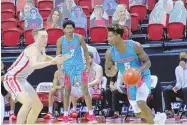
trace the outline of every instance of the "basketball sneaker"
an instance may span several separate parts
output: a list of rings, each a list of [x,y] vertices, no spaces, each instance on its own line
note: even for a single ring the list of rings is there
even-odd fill
[[[160,113],[159,111],[156,115],[155,113],[155,116],[153,120],[154,121],[154,125],[164,125],[166,121],[167,117],[165,113]]]
[[[12,120],[16,120],[17,118],[15,114],[13,113],[12,112],[9,116],[10,119]]]
[[[46,119],[54,119],[54,115],[52,113],[48,112],[43,118]]]
[[[62,117],[61,121],[62,119],[62,123],[68,123],[69,121],[69,116],[62,116],[61,119]]]
[[[78,117],[78,113],[75,111],[73,111],[70,115],[71,118],[77,118]]]

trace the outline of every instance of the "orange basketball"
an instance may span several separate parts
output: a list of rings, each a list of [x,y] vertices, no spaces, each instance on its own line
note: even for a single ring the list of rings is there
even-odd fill
[[[123,77],[125,84],[129,85],[130,86],[134,86],[139,82],[141,77],[139,71],[138,73],[137,69],[133,68],[130,68],[125,71],[127,72],[124,72]]]

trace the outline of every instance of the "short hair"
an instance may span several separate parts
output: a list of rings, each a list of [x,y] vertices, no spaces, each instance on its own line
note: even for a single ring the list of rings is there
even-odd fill
[[[74,29],[75,27],[75,23],[71,20],[65,20],[63,23],[63,28],[66,28],[67,25],[72,25]]]
[[[39,28],[32,30],[32,34],[34,38],[36,35],[38,35],[38,32],[41,31],[45,31],[47,30],[43,27],[41,28]]]
[[[102,9],[102,10],[104,14],[104,9],[102,5],[97,5],[94,7],[94,11],[96,9]]]
[[[123,36],[124,30],[125,28],[122,26],[118,24],[112,24],[107,27],[107,28],[109,32],[113,32],[115,34],[119,34],[122,38]],[[127,30],[124,31],[126,32]]]
[[[179,57],[180,59],[185,57],[185,56],[187,53],[187,52],[182,51],[181,53],[180,51]]]
[[[93,57],[93,53],[92,52],[88,52],[89,55],[92,59]]]

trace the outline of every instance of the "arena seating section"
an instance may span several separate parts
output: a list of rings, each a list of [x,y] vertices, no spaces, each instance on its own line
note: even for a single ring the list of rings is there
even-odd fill
[[[161,24],[148,24],[149,15],[151,11],[152,11],[157,0],[148,0],[147,6],[142,5],[138,5],[132,6],[127,8],[131,15],[131,31],[132,33],[129,38],[137,41],[144,45],[144,47],[152,50],[159,49],[161,53],[169,50],[187,47],[187,41],[186,43],[187,35],[187,28],[181,23],[168,23],[166,27]],[[10,2],[1,2],[1,21],[2,49],[2,53],[7,52],[11,49],[15,49],[15,50],[24,48],[28,45],[33,43],[34,41],[31,34],[32,30],[24,30],[24,21],[19,19],[19,12],[16,11],[16,5]],[[90,14],[92,13],[93,9],[91,5],[91,0],[75,0],[76,4],[82,7],[87,17],[88,28],[88,32],[81,28],[76,28],[74,32],[85,36],[85,41],[92,45],[96,47],[101,55],[102,56],[108,46],[107,41],[107,31],[106,27],[95,27],[89,28],[90,19]],[[39,12],[43,18],[44,26],[45,26],[47,18],[51,11],[53,7],[53,0],[46,0],[37,2],[37,0],[35,0],[35,6],[38,8]],[[55,47],[56,41],[63,33],[63,29],[47,29],[49,36],[47,51],[55,51]],[[128,5],[128,0],[118,0],[118,3],[124,4]],[[109,17],[109,22],[111,23],[112,17]],[[124,34],[124,38],[127,39],[127,34]]]

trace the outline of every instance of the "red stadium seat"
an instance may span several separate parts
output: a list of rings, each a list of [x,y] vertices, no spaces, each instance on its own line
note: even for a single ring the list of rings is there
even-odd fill
[[[91,29],[90,27],[90,32],[91,42],[98,43],[106,42],[106,37],[107,39],[108,32],[106,27],[92,27]]]
[[[34,43],[34,39],[32,35],[32,29],[28,30],[25,30],[24,33],[25,43],[26,45],[30,45],[30,44]]]
[[[147,1],[148,7],[148,11],[151,12],[155,6],[156,2],[156,0],[149,0]]]
[[[15,29],[10,29],[2,32],[2,37],[3,45],[6,46],[13,47],[14,46],[18,46],[20,43],[19,44],[21,32],[20,31],[18,28],[13,28]]]
[[[90,13],[91,11],[92,13],[92,9],[91,0],[79,0],[78,3],[79,6],[84,7],[88,7]]]
[[[138,31],[139,29],[139,19],[137,14],[131,14],[131,31]]]
[[[125,4],[128,10],[129,10],[129,0],[118,0],[118,3],[121,4]]]
[[[142,21],[146,19],[147,11],[147,9],[145,5],[133,5],[135,6],[131,6],[130,9],[130,13],[137,13],[139,20]]]
[[[19,21],[19,27],[23,32],[24,30],[24,20],[20,20],[22,21]]]
[[[17,11],[16,15],[18,20],[20,20],[20,11]]]
[[[47,27],[47,19],[43,19],[43,27]]]
[[[1,2],[1,11],[7,10],[11,10],[11,11],[15,12],[14,3],[10,2]]]
[[[88,7],[87,6],[83,6],[82,8],[84,13],[85,13],[86,16],[90,16],[90,12]]]
[[[86,32],[84,28],[76,27],[74,31],[74,33],[76,33],[83,36],[84,38],[86,34]]]
[[[14,12],[10,10],[3,10],[5,11],[1,11],[1,20],[6,20],[12,18],[14,18]]]
[[[172,22],[174,23],[169,23],[167,26],[167,34],[168,32],[167,37],[170,39],[181,39],[183,36],[184,31],[184,27],[183,23],[177,22]]]
[[[56,45],[57,40],[62,36],[64,35],[64,33],[62,29],[56,28],[50,28],[52,29],[47,29],[48,37],[48,44],[52,45]]]
[[[169,19],[170,15],[168,13],[166,16],[166,28],[169,23]]]
[[[3,31],[8,30],[13,28],[17,28],[17,22],[13,17],[12,19],[8,19],[8,20],[1,21],[1,28]]]
[[[51,10],[49,9],[39,9],[39,12],[43,19],[47,19],[51,12]]]
[[[87,16],[87,28],[89,32],[90,30],[90,16]]]
[[[164,26],[161,24],[149,24],[148,27],[148,39],[151,40],[162,40],[164,31]]]
[[[39,1],[38,4],[38,9],[48,9],[53,10],[54,6],[53,5],[53,1],[51,0],[47,0],[43,1]]]

